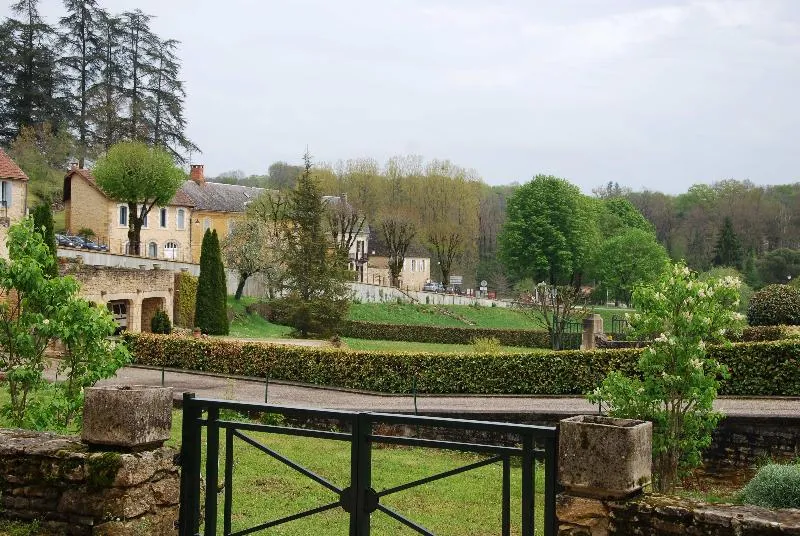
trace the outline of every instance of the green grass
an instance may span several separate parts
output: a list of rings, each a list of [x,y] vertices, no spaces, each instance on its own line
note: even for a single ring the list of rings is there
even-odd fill
[[[441,535],[477,536],[500,533],[501,495],[501,466],[494,464],[386,497],[380,502]],[[234,444],[233,509],[233,531],[239,530],[337,500],[334,494],[242,441],[236,439]],[[378,491],[481,460],[481,456],[428,449],[374,447],[372,457],[373,472],[372,485]],[[350,446],[345,442],[247,432],[247,435],[329,480],[341,488],[350,484]],[[271,529],[270,534],[289,536],[315,534],[347,534],[348,516],[339,507],[329,511]],[[375,512],[372,517],[372,535],[416,534],[383,514]],[[511,487],[512,523],[520,520],[520,469],[512,464]],[[537,533],[541,534],[544,472],[539,464],[536,474]],[[174,414],[172,446],[179,446],[181,414]],[[218,521],[221,532],[223,495],[219,495]],[[224,441],[219,466],[224,467]],[[520,534],[520,529],[517,525],[511,534]]]
[[[65,230],[65,210],[58,211],[54,212],[53,211],[54,231],[57,233],[63,233]]]
[[[473,345],[428,343],[415,342],[359,339],[349,338],[342,338],[349,349],[360,351],[380,351],[450,353],[467,353],[476,351]],[[501,352],[514,353],[546,352],[549,350],[529,348],[505,346],[501,347]]]
[[[230,326],[230,337],[250,339],[264,339],[285,338],[289,337],[292,330],[290,327],[274,324],[267,321],[256,314],[248,314],[245,309],[249,305],[256,301],[256,298],[243,297],[238,301],[234,300],[233,297],[228,297],[228,306],[233,312],[234,316]]]

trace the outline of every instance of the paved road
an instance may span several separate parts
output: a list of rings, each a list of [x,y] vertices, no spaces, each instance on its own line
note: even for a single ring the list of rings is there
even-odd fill
[[[598,408],[580,397],[546,396],[422,395],[417,398],[418,411],[440,411],[456,413],[527,413],[566,414],[593,413]],[[413,397],[406,395],[383,395],[317,387],[301,386],[271,381],[268,391],[268,401],[274,404],[320,408],[393,412],[408,412],[414,410]],[[173,387],[176,398],[181,398],[184,392],[194,392],[200,397],[263,402],[265,393],[265,381],[245,378],[231,378],[220,376],[167,370],[165,374],[165,385]],[[800,398],[754,398],[724,397],[716,400],[715,407],[728,415],[741,416],[800,417]],[[120,370],[115,378],[100,383],[102,384],[118,384],[161,385],[161,369],[127,367]],[[47,375],[51,380],[54,375],[50,370]]]

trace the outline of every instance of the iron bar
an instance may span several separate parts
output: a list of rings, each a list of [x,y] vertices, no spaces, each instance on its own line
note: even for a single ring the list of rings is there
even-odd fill
[[[465,452],[470,452],[490,454],[499,454],[504,453],[518,456],[522,454],[522,449],[515,447],[511,447],[473,443],[469,443],[398,436],[373,435],[369,438],[376,443],[397,444],[401,445],[443,449],[448,450],[457,450]],[[534,454],[539,454],[544,455],[544,451],[534,451]]]
[[[233,448],[234,430],[229,428],[225,430],[226,438],[225,461],[225,492],[224,501],[223,524],[223,532],[224,536],[228,536],[231,532],[233,488],[233,466],[234,452]]]
[[[402,524],[421,534],[428,536],[435,536],[435,534],[424,527],[417,524],[391,509],[379,504],[377,508],[380,511],[388,515]]]
[[[526,434],[523,438],[522,473],[522,498],[522,510],[521,514],[522,522],[522,528],[521,532],[522,536],[534,536],[533,471],[533,458],[532,454],[533,446],[533,438]]]
[[[208,408],[206,431],[207,442],[206,461],[206,486],[205,509],[205,528],[204,532],[205,536],[216,536],[218,504],[217,502],[219,481],[218,475],[219,469],[219,428],[216,421],[219,419],[219,408],[213,406]]]
[[[279,525],[283,524],[326,511],[333,509],[339,506],[339,502],[337,501],[321,506],[317,507],[295,514],[290,515],[273,521],[268,522],[246,529],[230,534],[230,536],[242,536],[267,529]]]
[[[218,422],[220,428],[279,434],[284,435],[288,435],[345,441],[349,441],[351,436],[347,433],[289,427],[251,423],[222,420]]]
[[[338,494],[342,492],[342,489],[336,486],[322,477],[291,460],[244,434],[234,431],[234,435],[247,443],[307,477],[333,492]]]
[[[450,470],[434,475],[420,479],[404,484],[383,490],[376,494],[378,498],[403,491],[415,487],[472,470],[501,461],[506,458],[499,456],[489,458],[464,466]]]
[[[556,434],[551,438],[544,439],[546,450],[553,453],[545,459],[544,521],[544,536],[556,536],[558,526],[556,512],[556,496],[558,492],[557,475],[558,437]]]
[[[504,456],[502,466],[502,536],[510,536],[511,523],[510,518],[510,459],[508,456]]]

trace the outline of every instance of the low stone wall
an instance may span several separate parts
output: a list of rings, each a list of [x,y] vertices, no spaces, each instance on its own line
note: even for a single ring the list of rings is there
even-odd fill
[[[653,495],[647,495],[626,501],[606,501],[560,494],[557,501],[557,513],[559,520],[559,536],[649,535],[656,536],[681,534],[715,536],[763,536],[800,534],[800,510],[771,510],[755,507],[732,505],[714,505],[686,499]]]
[[[136,453],[124,453],[112,451],[92,451],[77,439],[53,434],[18,430],[0,430],[0,516],[11,519],[38,520],[42,528],[53,533],[78,536],[91,535],[133,536],[138,535],[174,535],[178,512],[180,482],[179,469],[175,464],[176,450],[167,447]]]

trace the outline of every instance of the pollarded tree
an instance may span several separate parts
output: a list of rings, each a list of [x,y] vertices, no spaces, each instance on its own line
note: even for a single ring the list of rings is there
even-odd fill
[[[727,266],[739,269],[742,267],[743,257],[743,249],[740,240],[734,231],[731,219],[727,216],[724,220],[715,248],[715,255],[713,261],[714,266]]]
[[[507,268],[518,280],[529,277],[536,281],[544,281],[550,284],[568,284],[578,285],[587,259],[590,244],[595,242],[597,231],[587,201],[577,187],[558,177],[537,175],[533,180],[517,189],[508,201],[507,218],[500,236],[500,257]]]
[[[200,270],[196,297],[195,314],[195,324],[204,334],[217,335],[227,335],[229,331],[226,302],[227,298],[227,283],[216,230],[207,229],[204,235],[201,247]]]
[[[148,214],[155,205],[165,206],[173,197],[185,178],[184,172],[176,167],[172,157],[162,149],[148,146],[139,142],[120,142],[114,146],[96,162],[93,173],[98,185],[110,198],[128,205],[128,238],[131,255],[139,255],[141,229]]]

